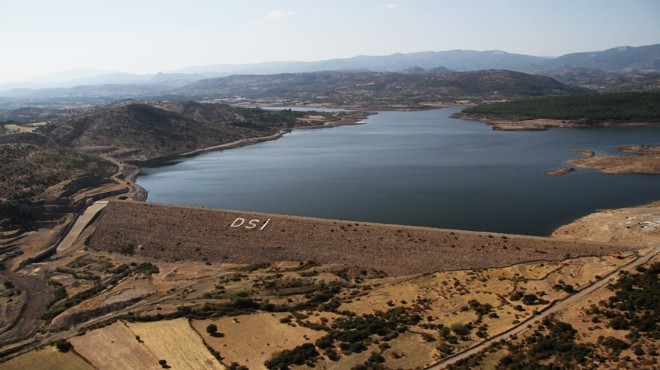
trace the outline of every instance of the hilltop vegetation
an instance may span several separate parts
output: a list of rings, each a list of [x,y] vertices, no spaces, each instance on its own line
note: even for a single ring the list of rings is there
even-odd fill
[[[635,92],[633,93],[619,93],[595,95],[583,95],[567,97],[553,97],[513,101],[509,102],[485,104],[479,105],[463,110],[465,114],[484,117],[515,120],[546,119],[579,121],[585,125],[595,122],[639,122],[660,123],[660,92]]]
[[[63,117],[76,115],[84,112],[84,109],[55,109],[32,107],[24,107],[15,109],[0,113],[0,122],[2,121],[23,123],[45,121],[51,120]]]
[[[81,178],[94,178],[96,182],[101,179],[107,178],[117,170],[115,165],[99,158],[86,155],[58,145],[42,135],[34,134],[17,134],[0,136],[0,221],[0,225],[4,226],[27,225],[35,219],[37,210],[32,205],[36,202],[51,200],[55,200],[66,193],[72,193],[77,185],[73,184],[73,180]]]
[[[35,196],[51,186],[55,185],[64,180],[86,175],[109,176],[115,170],[115,166],[98,158],[92,157],[50,144],[40,145],[22,142],[5,143],[0,143],[0,195],[0,200],[19,199]]]

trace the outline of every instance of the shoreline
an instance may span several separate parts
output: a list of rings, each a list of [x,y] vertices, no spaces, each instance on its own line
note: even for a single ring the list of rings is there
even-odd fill
[[[235,141],[197,149],[188,152],[178,153],[151,158],[144,160],[131,161],[125,162],[118,160],[117,161],[125,163],[135,164],[139,170],[140,165],[162,162],[195,156],[203,153],[233,149],[275,140],[282,138],[283,136],[296,130],[305,130],[312,129],[331,128],[345,126],[365,124],[368,117],[378,113],[370,111],[356,111],[355,114],[337,121],[326,121],[323,125],[315,126],[296,126],[292,128],[284,129],[280,129],[277,133],[270,135],[240,139]]]
[[[196,155],[202,153],[214,151],[222,151],[222,150],[238,148],[251,145],[269,141],[276,140],[291,132],[291,130],[281,130],[276,133],[271,135],[265,136],[242,139],[227,143],[198,149],[191,151],[173,155],[174,156],[161,157],[148,160],[151,161],[156,161],[161,159],[187,157]]]
[[[586,158],[573,159],[566,162],[569,164],[581,168],[585,168],[596,169],[604,173],[611,174],[633,174],[656,175],[660,174],[660,145],[637,145],[635,146],[620,146],[616,148],[619,152],[631,154],[632,155],[602,155],[596,156],[590,151],[591,155]]]
[[[571,120],[547,119],[530,119],[520,120],[504,119],[487,116],[469,114],[458,112],[449,116],[453,118],[479,122],[487,125],[496,131],[544,131],[553,128],[659,128],[658,124],[638,122],[595,122],[586,124],[581,121]]]

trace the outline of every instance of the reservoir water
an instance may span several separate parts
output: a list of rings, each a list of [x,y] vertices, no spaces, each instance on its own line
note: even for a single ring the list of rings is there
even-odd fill
[[[242,148],[208,153],[172,162],[165,166],[144,168],[137,182],[148,190],[151,202],[361,221],[537,235],[547,235],[557,227],[599,209],[631,206],[660,199],[660,175],[607,175],[594,170],[582,169],[564,176],[548,176],[543,172],[565,166],[565,160],[582,157],[569,150],[574,148],[592,150],[598,154],[620,154],[615,147],[621,145],[660,144],[660,129],[555,129],[539,132],[510,132],[494,131],[482,123],[449,118],[459,107],[417,112],[382,112],[371,117],[362,125],[312,130],[296,130],[280,139]]]

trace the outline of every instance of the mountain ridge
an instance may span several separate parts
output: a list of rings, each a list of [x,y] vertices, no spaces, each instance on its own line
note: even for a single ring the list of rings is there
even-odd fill
[[[360,55],[348,58],[337,58],[318,61],[276,61],[246,64],[217,64],[186,67],[153,74],[140,75],[122,72],[102,72],[92,76],[88,74],[82,77],[58,82],[51,79],[48,84],[40,84],[36,79],[26,82],[0,85],[0,90],[9,90],[19,88],[71,87],[83,84],[92,84],[96,85],[112,83],[141,84],[182,83],[180,82],[240,74],[262,74],[295,73],[329,71],[367,70],[377,72],[397,72],[416,67],[427,69],[442,67],[457,71],[468,71],[484,69],[506,69],[522,72],[535,72],[570,65],[581,68],[595,68],[610,72],[624,73],[636,70],[660,72],[660,44],[639,46],[621,46],[600,51],[570,53],[554,58],[512,53],[499,50],[488,50],[482,51],[457,49],[444,51],[426,51],[375,56]],[[66,75],[65,71],[54,75]]]
[[[221,99],[238,103],[245,100],[260,104],[295,105],[307,103],[367,109],[390,109],[394,106],[404,106],[408,109],[420,109],[429,108],[428,104],[445,103],[456,103],[460,101],[471,101],[475,102],[526,97],[552,95],[567,95],[585,93],[589,90],[562,84],[549,77],[505,70],[482,70],[478,71],[436,74],[370,72],[357,73],[351,72],[286,73],[271,75],[241,75],[202,80],[186,86],[176,92],[180,94],[198,99]]]

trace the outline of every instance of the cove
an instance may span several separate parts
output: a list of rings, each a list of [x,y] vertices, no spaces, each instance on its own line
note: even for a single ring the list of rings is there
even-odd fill
[[[514,132],[494,131],[484,124],[448,117],[461,108],[446,108],[436,110],[409,112],[382,112],[368,118],[364,125],[311,130],[296,130],[280,139],[242,148],[206,153],[172,162],[165,166],[144,168],[137,182],[149,192],[148,201],[162,203],[372,222],[535,235],[548,235],[559,226],[600,209],[630,206],[660,199],[660,175],[607,175],[594,170],[582,169],[564,176],[547,176],[543,172],[565,166],[564,161],[581,157],[569,150],[574,148],[593,150],[598,154],[617,154],[616,145],[660,144],[660,129],[554,129],[538,132]]]

